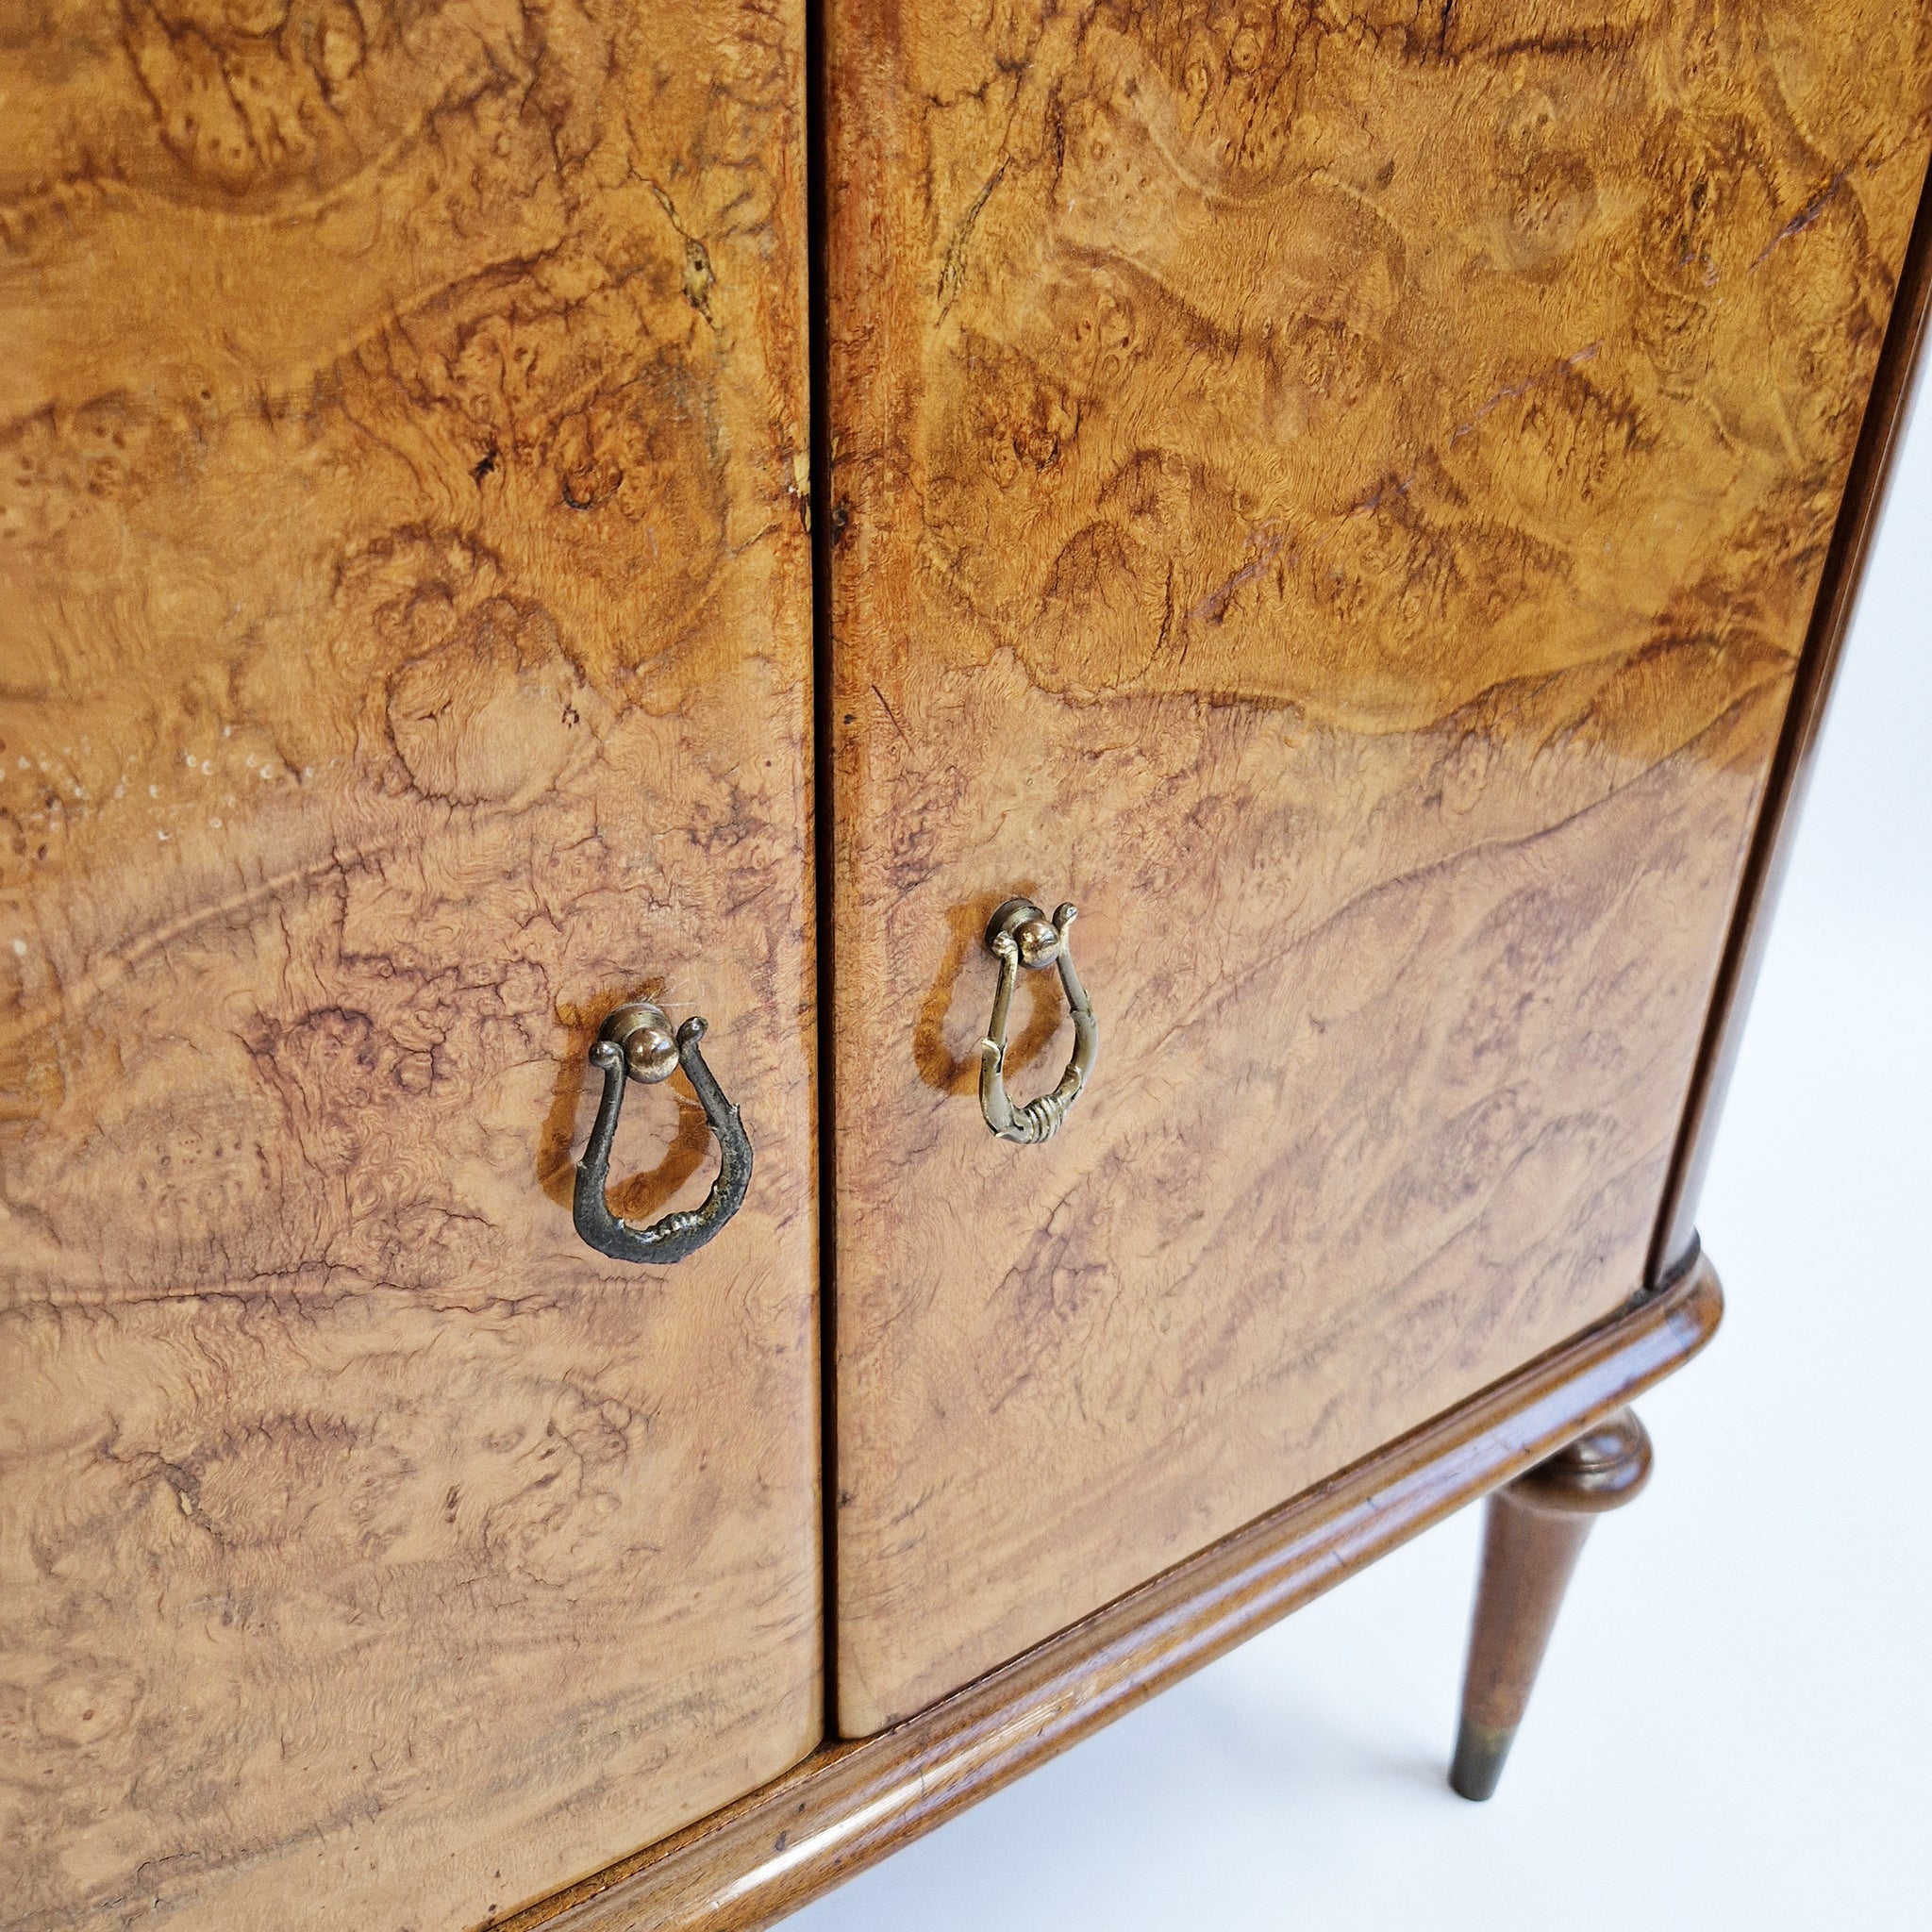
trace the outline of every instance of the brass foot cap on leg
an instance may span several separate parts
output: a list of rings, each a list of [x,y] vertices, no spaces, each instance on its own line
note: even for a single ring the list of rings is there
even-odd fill
[[[1493,1729],[1463,1720],[1459,1728],[1449,1780],[1452,1789],[1461,1797],[1474,1802],[1487,1801],[1496,1790],[1515,1734],[1515,1728]]]

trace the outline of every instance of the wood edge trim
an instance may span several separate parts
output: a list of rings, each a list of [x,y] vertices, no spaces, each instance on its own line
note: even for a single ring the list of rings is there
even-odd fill
[[[838,1735],[836,1698],[837,1574],[833,1557],[836,1524],[838,1418],[837,1397],[838,1150],[836,823],[836,774],[834,763],[833,538],[829,233],[827,7],[814,3],[805,8],[805,77],[808,438],[812,626],[811,782],[808,795],[811,882],[815,1060],[812,1104],[815,1199],[819,1431],[819,1554],[822,1651],[821,1702],[824,1734]]]
[[[1932,170],[1927,171],[1799,664],[1740,886],[1653,1241],[1646,1279],[1657,1282],[1690,1253],[1701,1191],[1795,837],[1830,696],[1910,412],[1932,307]]]
[[[834,1742],[748,1797],[495,1924],[501,1932],[751,1932],[795,1909],[1092,1732],[1543,1457],[1681,1365],[1711,1338],[1723,1312],[1717,1274],[1700,1254],[1669,1283],[1431,1422],[1188,1559],[1007,1665],[895,1727],[863,1740]]]

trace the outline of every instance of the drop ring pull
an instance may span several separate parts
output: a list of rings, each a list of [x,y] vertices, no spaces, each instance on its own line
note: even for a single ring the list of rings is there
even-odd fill
[[[1007,900],[993,914],[985,934],[985,945],[999,962],[999,976],[988,1033],[981,1044],[980,1100],[987,1125],[999,1138],[1023,1144],[1041,1143],[1055,1135],[1092,1072],[1097,1047],[1097,1022],[1071,958],[1068,934],[1077,908],[1063,903],[1049,921],[1040,907],[1024,897]],[[1006,1092],[1004,1074],[1010,1004],[1019,971],[1042,969],[1057,964],[1075,1028],[1074,1047],[1065,1071],[1053,1091],[1015,1108]]]
[[[590,1063],[603,1073],[604,1087],[596,1119],[575,1176],[573,1221],[580,1237],[597,1252],[626,1262],[666,1264],[682,1260],[714,1237],[741,1206],[752,1172],[754,1155],[736,1107],[727,1100],[699,1051],[708,1023],[699,1016],[686,1020],[674,1035],[664,1011],[652,1004],[636,1002],[616,1008],[605,1021],[589,1053]],[[628,1080],[654,1085],[666,1079],[681,1064],[691,1081],[720,1149],[720,1171],[704,1203],[695,1210],[675,1210],[646,1226],[612,1214],[606,1192],[611,1150]]]

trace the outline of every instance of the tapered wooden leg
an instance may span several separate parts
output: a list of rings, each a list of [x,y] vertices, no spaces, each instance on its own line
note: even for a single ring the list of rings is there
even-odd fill
[[[1633,1411],[1617,1412],[1490,1497],[1483,1557],[1462,1699],[1461,1720],[1449,1783],[1464,1798],[1481,1802],[1492,1795],[1524,1712],[1565,1590],[1595,1515],[1627,1502],[1641,1490],[1650,1473],[1653,1449]]]

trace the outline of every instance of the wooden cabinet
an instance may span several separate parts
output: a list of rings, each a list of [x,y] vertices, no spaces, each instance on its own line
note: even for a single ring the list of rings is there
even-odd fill
[[[818,1741],[822,1706],[808,826],[809,654],[803,12],[683,1],[544,14],[465,0],[445,7],[53,9],[5,53],[4,465],[0,465],[5,1190],[0,1239],[3,1924],[461,1927],[510,1909],[771,1777]],[[572,1145],[590,1117],[584,1054],[607,1008],[640,991],[710,1020],[709,1056],[757,1140],[757,1187],[729,1231],[672,1274],[604,1260],[572,1231]],[[703,1193],[708,1139],[695,1107],[658,1087],[625,1118],[616,1205],[651,1213]]]
[[[602,1927],[761,1924],[1468,1500],[1508,1481],[1496,1583],[1551,1610],[1587,1511],[1641,1483],[1641,1431],[1605,1417],[1708,1339],[1720,1299],[1690,1232],[1696,1164],[1926,312],[1932,8],[1866,0],[1046,8],[822,0],[808,60],[806,5],[158,5],[38,12],[0,53],[0,1524],[3,1926]],[[743,1206],[675,1267],[593,1253],[572,1225],[603,1024],[638,999],[710,1027],[703,1048],[756,1153]],[[1098,1053],[1058,1131],[1003,1140],[983,1116],[996,908],[1067,903]],[[696,1207],[718,1158],[687,1084],[625,1086],[611,1209],[639,1223]],[[1488,1619],[1457,1784],[1492,1782],[1537,1633]],[[1074,1038],[1059,975],[1020,968],[1002,1074],[1017,1102],[1050,1089]]]

